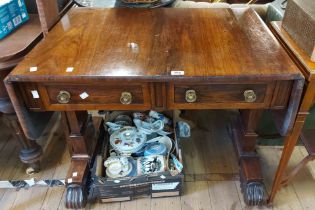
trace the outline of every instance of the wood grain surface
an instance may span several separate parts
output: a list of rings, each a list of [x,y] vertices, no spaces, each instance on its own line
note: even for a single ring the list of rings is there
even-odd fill
[[[9,79],[23,81],[50,81],[55,80],[64,81],[85,80],[116,79],[130,79],[134,78],[146,80],[162,81],[175,79],[195,79],[206,80],[225,78],[232,78],[236,80],[247,79],[281,79],[286,80],[300,77],[299,71],[264,23],[252,9],[189,9],[161,8],[153,10],[145,9],[98,9],[76,8],[70,10],[39,45],[25,58],[11,74]],[[171,71],[184,71],[184,76],[172,76]],[[74,67],[73,72],[65,72],[68,67]],[[36,66],[38,70],[30,73],[30,68]]]

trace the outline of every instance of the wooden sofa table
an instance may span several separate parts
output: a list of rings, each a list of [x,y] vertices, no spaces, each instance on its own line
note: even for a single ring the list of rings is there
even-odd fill
[[[292,129],[304,83],[304,78],[296,66],[257,14],[252,9],[185,9],[161,8],[152,10],[146,9],[96,9],[79,8],[70,10],[39,45],[20,63],[6,79],[5,83],[19,118],[23,121],[23,110],[28,109],[36,111],[62,111],[72,160],[67,179],[67,191],[66,206],[72,208],[79,208],[85,205],[86,180],[95,145],[95,138],[91,138],[94,128],[88,121],[86,110],[144,110],[205,109],[238,109],[242,110],[239,118],[232,129],[240,165],[241,183],[245,201],[250,205],[263,204],[266,199],[259,160],[255,150],[256,138],[255,128],[263,109],[272,110],[281,134],[286,136]],[[27,121],[22,128],[28,134]]]

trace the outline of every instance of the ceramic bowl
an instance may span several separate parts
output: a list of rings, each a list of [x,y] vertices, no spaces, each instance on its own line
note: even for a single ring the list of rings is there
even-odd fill
[[[175,147],[174,146],[174,140],[173,140],[167,136],[161,136],[154,138],[147,141],[147,143],[152,143],[157,142],[161,143],[165,145],[167,149],[167,153],[172,153]]]
[[[158,142],[152,142],[154,143],[150,143],[145,147],[144,152],[144,156],[157,155],[166,155],[168,151],[168,150],[165,144]]]

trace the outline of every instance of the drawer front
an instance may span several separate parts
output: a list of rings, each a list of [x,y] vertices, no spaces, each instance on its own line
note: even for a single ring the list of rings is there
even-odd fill
[[[16,91],[17,89],[19,94],[18,96],[22,99],[23,99],[25,106],[29,109],[33,111],[43,111],[44,109],[41,98],[40,99],[39,94],[37,97],[36,93],[38,94],[38,85],[35,83],[27,83],[23,82],[25,83],[17,83]],[[35,95],[36,97],[34,97]]]
[[[43,104],[47,110],[71,110],[94,109],[119,110],[146,109],[150,109],[151,105],[150,106],[149,84],[134,84],[122,85],[120,86],[116,84],[98,85],[64,84],[66,85],[58,84],[52,84],[40,86],[40,92],[43,97]]]
[[[212,108],[216,109],[243,108],[265,108],[269,107],[271,102],[274,85],[273,83],[253,84],[184,84],[178,84],[170,84],[168,92],[169,94],[168,100],[168,104],[170,108],[181,109],[203,109]]]

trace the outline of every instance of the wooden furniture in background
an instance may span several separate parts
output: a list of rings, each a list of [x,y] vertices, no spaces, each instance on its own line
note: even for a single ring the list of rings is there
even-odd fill
[[[288,0],[288,2],[282,23],[282,27],[287,31],[290,36],[298,45],[310,58],[311,61],[315,62],[315,0]]]
[[[44,33],[45,36],[54,24],[55,25],[62,16],[71,8],[73,4],[73,0],[64,0],[63,3],[63,8],[59,8],[58,5],[58,1],[56,0],[36,0],[37,7],[43,33]]]
[[[5,114],[4,119],[15,135],[21,146],[20,157],[21,161],[31,166],[27,169],[27,173],[32,173],[39,170],[39,161],[42,154],[42,149],[36,142],[26,138],[16,117],[15,112],[5,88],[3,81],[4,79],[10,72],[23,58],[39,41],[42,37],[42,32],[38,15],[30,14],[30,20],[23,25],[10,35],[1,41],[0,42],[0,80],[1,78],[0,87],[0,112]]]
[[[28,109],[35,111],[62,111],[65,128],[68,138],[69,151],[72,157],[67,179],[67,190],[66,203],[67,207],[80,208],[84,206],[86,201],[86,181],[95,147],[95,137],[91,138],[94,130],[86,113],[87,110],[141,110],[204,109],[242,109],[240,117],[236,119],[231,130],[237,151],[240,167],[241,185],[246,203],[250,205],[259,205],[264,203],[266,199],[263,180],[258,156],[255,149],[257,135],[255,131],[262,110],[269,109],[274,111],[282,135],[290,134],[298,107],[304,82],[304,78],[285,51],[278,43],[265,24],[252,9],[187,9],[161,8],[152,10],[148,9],[99,9],[95,10],[80,8],[70,10],[66,17],[67,23],[66,28],[62,21],[55,26],[47,37],[8,76],[5,83],[26,136],[30,133],[22,111]],[[37,71],[30,71],[30,67],[37,67]],[[35,90],[39,97],[31,95]]]
[[[313,130],[306,130],[302,131],[305,120],[309,113],[310,109],[314,103],[315,93],[315,62],[312,62],[310,58],[296,43],[290,36],[282,26],[282,22],[276,21],[278,22],[271,22],[271,27],[272,31],[301,71],[306,79],[304,90],[301,103],[299,109],[292,134],[286,138],[283,151],[270,196],[269,201],[271,202],[273,201],[277,191],[279,190],[281,186],[286,185],[298,172],[305,164],[314,158],[315,152],[314,138],[315,138]],[[284,173],[290,159],[292,153],[297,142],[300,137],[307,150],[310,154],[286,177],[284,177]]]
[[[7,93],[3,81],[4,79],[10,72],[43,37],[43,33],[47,33],[49,28],[60,18],[61,13],[57,12],[58,8],[56,0],[37,0],[38,14],[29,14],[30,18],[27,22],[7,37],[0,41],[0,112],[5,114],[5,121],[14,132],[21,146],[20,159],[23,162],[31,166],[25,171],[30,174],[39,170],[39,161],[42,154],[42,148],[34,141],[40,136],[33,136],[26,138],[16,117],[15,112]],[[71,5],[71,1],[70,1],[65,9],[69,8]],[[43,115],[43,119],[49,118],[49,115],[45,118]],[[46,122],[39,122],[42,123]]]

